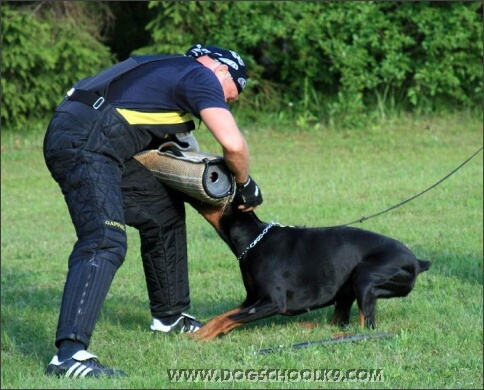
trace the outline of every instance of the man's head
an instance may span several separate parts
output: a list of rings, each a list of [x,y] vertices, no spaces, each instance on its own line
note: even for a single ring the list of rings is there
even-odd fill
[[[239,94],[244,90],[247,82],[247,75],[244,62],[240,56],[234,51],[225,49],[210,45],[208,46],[202,46],[200,43],[191,47],[185,54],[186,55],[196,58],[207,55],[208,56],[219,63],[226,66],[235,85]]]

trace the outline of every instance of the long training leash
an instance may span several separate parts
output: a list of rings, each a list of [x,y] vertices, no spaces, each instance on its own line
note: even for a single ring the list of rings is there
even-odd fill
[[[390,333],[371,333],[367,334],[344,335],[339,337],[335,337],[327,339],[313,341],[309,341],[300,343],[292,344],[288,346],[282,345],[276,347],[258,350],[253,352],[254,355],[264,355],[284,350],[285,349],[299,349],[306,348],[317,345],[324,345],[341,343],[346,342],[352,342],[366,340],[370,339],[389,338],[393,337],[394,335]]]
[[[337,226],[348,226],[357,223],[361,223],[367,220],[383,214],[390,211],[395,209],[411,201],[427,192],[443,182],[460,169],[478,154],[483,149],[483,145],[481,147],[457,167],[448,174],[438,181],[423,191],[395,205],[380,212],[374,214],[367,217],[363,217],[352,222],[342,225]],[[237,256],[237,260],[241,261],[250,249],[252,249],[266,234],[272,227],[277,226],[285,227],[289,225],[282,225],[271,220],[271,223],[265,227],[261,233],[247,246],[239,256]]]
[[[448,174],[438,181],[426,189],[419,193],[391,207],[367,217],[364,216],[354,221],[340,226],[348,226],[357,223],[361,223],[367,220],[383,214],[390,211],[395,209],[411,201],[429,191],[447,179],[455,173],[476,156],[477,154],[483,150],[483,146],[482,146],[463,162]]]

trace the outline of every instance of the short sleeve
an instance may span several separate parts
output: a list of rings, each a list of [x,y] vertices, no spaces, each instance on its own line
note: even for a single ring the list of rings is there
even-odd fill
[[[228,105],[225,101],[224,93],[220,82],[211,70],[203,66],[192,69],[179,82],[175,91],[175,101],[188,112],[189,112],[200,118],[200,111],[206,108],[216,107],[229,109]]]

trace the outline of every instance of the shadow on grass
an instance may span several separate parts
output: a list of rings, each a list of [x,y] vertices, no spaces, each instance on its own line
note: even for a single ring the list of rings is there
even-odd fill
[[[32,272],[14,270],[3,267],[1,277],[2,281],[1,314],[2,338],[2,352],[19,354],[36,358],[46,363],[51,359],[56,350],[54,344],[62,294],[63,284],[52,287],[44,285],[40,286],[32,283]],[[133,330],[137,331],[142,327],[148,329],[149,309],[136,298],[113,296],[105,301],[96,329],[101,321],[121,326],[127,330]]]
[[[28,285],[31,279],[30,272],[2,269],[2,314],[1,318],[2,328],[2,352],[15,352],[27,356],[34,356],[43,360],[52,358],[55,329],[50,320],[59,309],[59,301],[60,291],[55,288],[47,288]]]

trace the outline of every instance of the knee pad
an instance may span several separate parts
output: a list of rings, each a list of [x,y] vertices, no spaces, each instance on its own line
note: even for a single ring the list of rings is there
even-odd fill
[[[82,260],[88,258],[101,258],[110,263],[117,268],[121,266],[125,258],[127,250],[127,239],[124,224],[117,221],[107,220],[103,220],[99,226],[88,234],[84,234],[82,238],[76,242],[72,253],[69,260],[69,264],[73,265]]]

